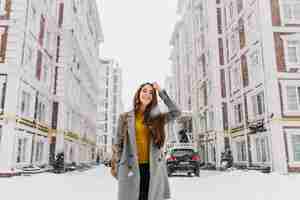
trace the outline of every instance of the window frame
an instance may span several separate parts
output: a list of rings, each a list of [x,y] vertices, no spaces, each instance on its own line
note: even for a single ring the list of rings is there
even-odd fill
[[[246,142],[244,138],[238,138],[234,140],[233,143],[234,144],[233,147],[235,159],[238,163],[243,163],[247,162],[247,153]]]
[[[230,35],[229,36],[229,57],[231,58],[235,56],[240,49],[239,34],[238,30],[236,29],[238,28],[234,28]]]
[[[232,108],[233,120],[232,122],[234,127],[238,127],[243,125],[244,116],[243,111],[244,113],[243,103],[240,101],[236,101],[238,102],[233,103]],[[240,111],[236,108],[240,105],[241,110]],[[239,122],[239,113],[240,115],[240,119],[241,119]]]
[[[8,27],[3,25],[0,25],[0,63],[4,63],[5,61],[6,53],[7,43]],[[5,43],[4,45],[2,42],[3,40]],[[6,40],[5,38],[6,36]]]
[[[242,85],[242,81],[241,66],[241,62],[240,60],[238,61],[234,61],[231,66],[230,71],[230,77],[232,93],[234,93],[239,90],[241,89]]]
[[[300,137],[300,129],[285,129],[286,134],[287,133],[286,137],[287,135],[287,145],[288,153],[287,151],[289,158],[289,163],[292,164],[296,165],[300,165],[300,159],[299,161],[295,161],[293,148],[292,137],[294,135],[299,135]]]
[[[283,25],[296,24],[300,24],[300,16],[299,19],[295,19],[295,4],[299,4],[300,7],[300,1],[294,0],[289,0],[289,2],[288,2],[285,0],[279,0],[280,18]],[[289,5],[292,12],[290,15],[293,17],[290,19],[285,18],[285,14],[284,5]]]
[[[5,15],[6,13],[6,9],[5,11],[7,0],[1,0],[0,3],[0,15]]]
[[[251,119],[254,120],[263,119],[266,111],[265,99],[265,95],[263,90],[258,90],[249,97],[251,99],[249,99],[251,103],[250,106],[252,107],[248,110],[251,110]],[[258,95],[259,96],[262,95],[262,113],[260,114],[257,112],[259,111],[257,97],[258,99]],[[255,108],[254,106],[255,104]]]
[[[257,10],[254,9],[250,12],[252,13],[247,14],[245,18],[246,40],[246,44],[250,45],[254,43],[258,40],[259,40],[259,27],[257,15]]]
[[[29,148],[32,144],[32,135],[27,133],[21,132],[23,133],[19,135],[21,136],[15,138],[15,141],[17,145],[16,150],[14,157],[15,162],[17,166],[23,166],[29,163],[30,159],[30,148]],[[18,151],[19,144],[19,140],[21,140],[22,143],[20,148],[21,152]],[[18,162],[18,158],[20,159]]]
[[[255,47],[257,48],[254,48],[250,51],[247,54],[247,58],[246,56],[248,68],[249,73],[250,81],[249,80],[250,85],[254,86],[264,81],[264,67],[262,62],[262,58],[261,51],[259,47]],[[254,65],[253,58],[256,53],[257,57],[257,64]]]
[[[253,145],[254,143],[254,150],[252,153],[252,155],[254,163],[265,164],[271,164],[271,155],[270,136],[269,138],[267,134],[264,134],[260,135],[255,135],[251,138],[252,142]],[[264,153],[266,157],[266,160],[264,161],[262,160],[263,156]],[[266,145],[264,151],[263,153],[263,147],[262,149],[263,144]],[[257,150],[259,149],[260,151]]]
[[[283,42],[285,64],[288,71],[291,68],[300,68],[300,34],[294,34],[292,35],[282,35],[280,36]],[[298,42],[298,45],[295,45],[297,53],[296,52],[297,58],[297,63],[293,63],[289,61],[288,51],[289,45],[288,43],[291,42],[296,42],[294,41]]]
[[[21,98],[20,111],[22,116],[26,117],[30,117],[31,104],[30,103],[32,99],[30,92],[26,91],[27,90],[22,90],[21,94]],[[24,111],[23,108],[23,102],[24,104]]]
[[[28,85],[26,83],[22,83],[22,88],[20,92],[17,94],[19,94],[18,107],[18,113],[19,115],[29,119],[33,120],[34,116],[35,100],[35,93],[34,89],[33,89]],[[29,102],[27,102],[28,109],[27,107],[28,114],[27,112],[26,114],[26,108],[24,113],[22,113],[22,107],[23,93],[26,93],[28,98]],[[26,102],[25,103],[26,105]]]
[[[283,111],[285,115],[292,116],[300,116],[300,98],[297,94],[297,100],[298,110],[289,110],[288,107],[287,87],[290,86],[298,88],[299,87],[300,89],[300,80],[290,80],[286,81],[282,81],[280,82],[282,87],[282,92],[283,106]]]

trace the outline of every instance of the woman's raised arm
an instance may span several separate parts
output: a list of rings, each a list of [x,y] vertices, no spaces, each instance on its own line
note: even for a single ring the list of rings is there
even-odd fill
[[[160,97],[166,105],[168,108],[168,112],[167,112],[163,114],[166,121],[166,123],[170,121],[174,120],[178,117],[180,116],[181,112],[174,102],[171,99],[168,95],[166,91],[163,89],[162,89],[158,91]]]

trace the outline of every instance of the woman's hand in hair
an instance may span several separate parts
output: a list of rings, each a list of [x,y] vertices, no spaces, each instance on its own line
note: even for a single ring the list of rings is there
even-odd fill
[[[161,89],[157,82],[153,82],[152,84],[154,89],[158,91],[158,92],[162,90]]]

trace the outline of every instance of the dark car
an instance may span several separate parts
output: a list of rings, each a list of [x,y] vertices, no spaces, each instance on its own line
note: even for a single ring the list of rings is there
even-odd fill
[[[192,147],[174,147],[169,150],[169,152],[167,156],[167,164],[168,176],[172,176],[173,173],[180,172],[184,172],[188,174],[189,176],[193,173],[196,176],[200,176],[200,156],[199,156],[197,151]]]

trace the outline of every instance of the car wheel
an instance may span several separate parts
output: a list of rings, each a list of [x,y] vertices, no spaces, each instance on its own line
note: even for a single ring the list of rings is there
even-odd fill
[[[193,173],[189,172],[186,174],[190,177],[193,175],[191,174]]]
[[[168,177],[171,177],[172,176],[172,172],[168,170]]]

